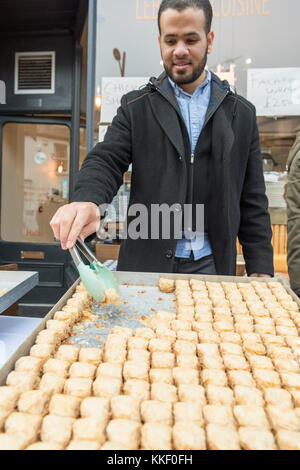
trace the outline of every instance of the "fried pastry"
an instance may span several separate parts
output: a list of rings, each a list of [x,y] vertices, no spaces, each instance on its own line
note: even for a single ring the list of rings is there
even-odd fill
[[[168,384],[160,382],[156,382],[151,384],[151,400],[157,400],[159,401],[173,403],[177,401],[177,390],[175,386]]]
[[[80,348],[72,345],[61,345],[58,349],[57,354],[56,352],[55,358],[58,359],[70,362],[72,363],[77,361],[78,359]]]
[[[179,422],[174,425],[172,434],[173,440],[173,445],[175,450],[206,450],[206,440],[204,430],[192,422]]]
[[[222,405],[207,405],[203,407],[203,413],[206,425],[210,423],[225,426],[231,427],[235,427],[235,423],[231,407]]]
[[[53,373],[62,377],[65,378],[68,376],[68,372],[70,365],[70,363],[66,361],[52,358],[49,358],[45,363],[43,367],[43,373]]]
[[[92,395],[92,386],[93,382],[91,379],[83,378],[71,378],[67,380],[66,380],[64,388],[64,393],[73,396],[80,398],[85,398]]]
[[[109,440],[118,442],[127,448],[127,449],[136,450],[139,448],[140,438],[140,431],[141,427],[140,424],[135,421],[124,419],[115,419],[110,421],[106,431]]]
[[[246,427],[240,427],[238,431],[239,432],[240,442],[242,449],[247,450],[275,450],[277,449],[273,435],[271,432],[265,429],[259,429],[256,427],[252,427],[248,426]]]
[[[198,338],[201,344],[202,343],[213,343],[218,344],[220,343],[220,339],[219,334],[215,331],[200,331],[198,334]]]
[[[281,384],[280,377],[278,373],[274,371],[256,369],[256,370],[253,371],[253,376],[258,386],[259,387],[264,389],[269,387],[274,388],[279,387],[280,389]]]
[[[149,351],[148,350],[136,349],[130,349],[128,352],[127,360],[130,361],[134,361],[143,362],[147,363],[148,366],[150,366],[150,361],[151,355]]]
[[[160,338],[152,338],[149,342],[148,348],[151,353],[156,352],[171,352],[172,348],[172,344],[169,340]]]
[[[293,408],[292,398],[290,393],[288,391],[281,388],[266,388],[264,391],[264,397],[267,404],[286,408]]]
[[[42,370],[43,360],[39,358],[31,356],[23,356],[17,360],[14,370],[18,372],[32,372],[38,375],[40,375]]]
[[[80,451],[82,450],[83,451],[100,450],[101,446],[100,442],[87,440],[72,440],[67,447],[66,450]]]
[[[35,442],[35,443],[28,446],[25,450],[36,451],[48,451],[52,450],[56,451],[60,450],[64,450],[64,447],[58,443],[44,442],[40,441],[42,442]]]
[[[26,445],[30,445],[38,439],[38,437],[42,422],[42,416],[18,412],[13,412],[7,419],[5,423],[5,433],[15,436],[19,436],[26,439]]]
[[[151,367],[154,368],[173,368],[175,364],[175,356],[173,353],[165,352],[153,352],[151,356]]]
[[[208,399],[208,403],[212,405],[231,405],[231,407],[234,403],[234,397],[233,393],[231,389],[227,387],[219,387],[211,385],[208,385],[206,389],[207,399]]]
[[[201,379],[201,383],[206,386],[209,385],[213,385],[221,387],[225,387],[228,385],[227,381],[227,377],[224,371],[223,370],[209,369],[203,369],[200,373]]]
[[[232,387],[237,386],[252,387],[256,388],[256,384],[250,372],[246,371],[244,371],[232,370],[227,373],[229,385]]]
[[[271,423],[274,430],[279,431],[280,429],[284,429],[289,431],[293,431],[300,432],[300,420],[296,413],[294,409],[277,406],[273,406],[269,405],[266,410]]]
[[[36,344],[30,348],[30,356],[36,357],[41,359],[45,361],[51,357],[53,357],[55,352],[55,346],[50,344]]]
[[[101,364],[100,364],[98,368],[96,373],[97,377],[112,377],[120,380],[122,379],[123,369],[122,365],[114,363],[111,363],[105,362]]]
[[[180,367],[177,367],[173,368],[173,376],[176,386],[180,385],[181,384],[199,384],[199,373],[197,370]]]
[[[139,402],[137,402],[135,398],[129,395],[121,395],[119,396],[112,397],[111,401],[111,405],[112,419],[126,419],[134,421],[140,422],[140,411]]]
[[[154,368],[149,370],[149,377],[150,383],[159,382],[165,383],[168,384],[173,384],[173,378],[172,369],[162,368]]]
[[[172,345],[173,345],[176,340],[177,336],[176,332],[168,328],[157,328],[156,330],[156,334],[157,338],[166,339],[170,341]]]
[[[149,383],[143,380],[134,379],[130,379],[125,382],[123,389],[124,394],[126,395],[130,395],[134,397],[139,401],[149,400],[150,396],[150,387]]]
[[[79,354],[79,362],[88,363],[97,366],[100,364],[102,357],[102,350],[99,348],[81,348]]]
[[[0,450],[24,450],[27,445],[28,440],[27,436],[15,435],[11,435],[4,433],[0,433]]]
[[[137,328],[136,331],[135,336],[138,337],[142,338],[149,341],[151,338],[155,337],[155,334],[153,330],[149,328]]]
[[[80,418],[75,421],[73,425],[73,439],[77,441],[78,440],[82,440],[95,441],[102,445],[104,444],[106,439],[105,432],[105,424],[102,420],[98,420],[94,418]]]
[[[98,397],[108,398],[110,397],[119,395],[121,391],[122,382],[119,378],[103,376],[98,376],[96,380],[94,381],[93,386],[93,394]],[[86,379],[80,379],[83,380],[88,380]]]
[[[210,423],[206,427],[208,449],[213,450],[240,450],[239,437],[238,433],[233,428]]]
[[[155,400],[148,400],[141,403],[141,416],[144,423],[153,423],[153,422],[167,425],[171,427],[173,423],[172,408],[172,403]]]
[[[147,349],[149,342],[148,340],[138,337],[134,336],[129,338],[128,339],[128,350],[130,351],[131,349],[136,350],[147,350]]]
[[[89,397],[82,400],[80,408],[80,414],[82,418],[93,418],[106,424],[108,422],[110,415],[110,399],[101,397]]]
[[[300,374],[294,373],[282,373],[280,374],[284,388],[288,389],[289,390],[300,390]]]
[[[234,387],[234,392],[235,398],[237,405],[245,405],[263,407],[264,405],[264,401],[262,392],[258,389],[256,388],[252,388],[245,386],[241,386],[239,385]]]
[[[141,446],[143,450],[172,450],[172,428],[166,425],[158,423],[147,423],[142,426],[141,433]]]
[[[175,355],[190,354],[196,354],[196,346],[195,344],[188,341],[178,340],[174,343],[173,347],[174,351],[177,354]]]
[[[203,387],[199,385],[192,385],[182,384],[178,386],[178,393],[179,401],[184,402],[199,402],[203,407],[206,403],[205,391]]]
[[[49,414],[44,419],[42,424],[41,433],[41,441],[48,442],[57,443],[65,447],[69,442],[71,438],[72,434],[72,427],[75,420],[72,418],[66,417],[56,416]]]
[[[11,386],[0,386],[0,410],[6,411],[10,412],[13,411],[17,404],[17,402],[21,393],[21,392],[18,388]]]
[[[24,413],[43,416],[48,413],[48,407],[50,399],[50,394],[40,390],[32,390],[24,393],[20,396],[18,403],[18,411]]]
[[[66,380],[62,377],[53,373],[47,373],[42,376],[41,381],[39,387],[39,389],[45,392],[50,394],[57,393],[62,393],[64,387],[65,381]]]
[[[179,367],[183,367],[187,368],[198,369],[199,365],[198,363],[198,359],[196,355],[188,354],[184,354],[182,355],[177,355],[176,360],[176,365]]]
[[[83,362],[74,362],[71,366],[69,370],[69,374],[70,378],[87,378],[94,379],[96,372],[97,369],[95,365],[89,363]]]
[[[103,358],[105,362],[115,363],[118,364],[122,364],[125,362],[127,353],[125,348],[122,347],[124,346],[115,347],[111,346],[109,347],[105,347],[104,356]],[[117,335],[121,338],[123,336],[119,335]]]
[[[170,293],[174,291],[175,287],[175,281],[170,279],[162,278],[160,278],[158,284],[158,286],[161,292],[168,293]]]
[[[239,426],[253,427],[257,427],[269,429],[270,427],[267,417],[263,408],[262,407],[246,405],[238,405],[233,408],[233,412]]]
[[[76,418],[79,416],[80,410],[81,399],[73,396],[61,394],[54,394],[51,399],[49,407],[49,411],[51,415],[53,415],[65,417]]]
[[[7,377],[6,382],[7,385],[16,387],[20,392],[23,392],[35,389],[37,388],[40,382],[40,378],[38,376],[35,372],[29,372],[21,371],[23,372],[11,371]]]
[[[203,426],[204,423],[203,418],[202,409],[202,405],[197,402],[178,402],[174,404],[174,416],[175,424],[181,422],[191,422],[199,426]]]
[[[276,435],[276,439],[280,450],[300,450],[300,432],[291,431],[283,429],[279,429]]]
[[[37,336],[36,339],[36,344],[50,344],[55,346],[55,347],[59,345],[61,343],[61,339],[60,335],[56,332],[52,330],[43,329]]]

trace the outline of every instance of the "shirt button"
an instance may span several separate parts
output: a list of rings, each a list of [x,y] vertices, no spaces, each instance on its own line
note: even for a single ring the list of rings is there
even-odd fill
[[[166,257],[167,259],[171,259],[173,256],[173,249],[172,251],[171,249],[166,252]]]

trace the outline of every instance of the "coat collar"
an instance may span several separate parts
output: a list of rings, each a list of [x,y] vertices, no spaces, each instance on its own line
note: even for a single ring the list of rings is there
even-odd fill
[[[148,95],[154,113],[161,126],[176,149],[180,156],[184,156],[186,152],[182,135],[181,121],[183,122],[179,107],[172,87],[165,72],[164,71],[157,79],[152,77],[149,82],[149,85],[152,91],[157,91]],[[230,92],[230,88],[228,82],[223,82],[212,72],[211,83],[211,95],[204,126],[216,111],[222,102]]]

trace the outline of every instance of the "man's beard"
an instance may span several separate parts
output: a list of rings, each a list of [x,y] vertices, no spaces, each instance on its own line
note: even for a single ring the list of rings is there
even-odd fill
[[[173,66],[169,67],[164,63],[164,67],[165,71],[167,74],[173,81],[175,83],[179,86],[181,85],[190,84],[196,81],[202,74],[205,68],[207,61],[208,52],[208,48],[207,46],[206,52],[203,58],[203,59],[198,65],[192,72],[192,73],[184,78],[182,77],[183,78],[178,77],[178,75],[175,77],[172,72],[172,67]]]

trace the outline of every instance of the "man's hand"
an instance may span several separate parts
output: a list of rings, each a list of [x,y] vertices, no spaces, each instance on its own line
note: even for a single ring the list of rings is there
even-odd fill
[[[53,217],[50,223],[55,236],[61,243],[61,247],[65,250],[73,247],[78,237],[79,237],[83,240],[90,235],[98,230],[100,222],[100,212],[98,207],[96,204],[89,202],[76,202],[60,207]]]
[[[254,273],[249,276],[250,277],[265,278],[270,278],[272,277],[268,274],[258,273]]]

